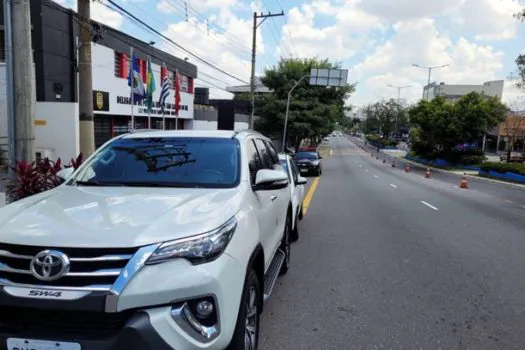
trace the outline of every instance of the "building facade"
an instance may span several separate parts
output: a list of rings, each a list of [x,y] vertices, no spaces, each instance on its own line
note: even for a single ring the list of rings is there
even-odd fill
[[[82,22],[74,11],[62,7],[50,0],[31,0],[32,41],[34,62],[35,140],[38,155],[55,159],[59,157],[68,160],[79,153],[78,66],[83,63],[77,60],[79,45],[91,45],[92,50],[94,133],[97,148],[110,138],[129,131],[131,127],[131,114],[135,115],[135,128],[150,128],[182,129],[193,128],[194,104],[194,81],[197,77],[197,67],[183,59],[175,57],[131,36],[93,21],[99,35],[94,35],[94,42],[86,43],[78,43],[78,29]],[[153,95],[154,105],[152,113],[148,115],[144,103],[138,103],[132,107],[127,79],[130,65],[130,51],[132,47],[145,84],[147,73],[147,60],[151,59],[156,88]],[[161,89],[161,76],[168,75],[172,81],[175,76],[174,72],[179,72],[181,102],[178,117],[175,112],[175,103],[173,89],[168,97],[164,116],[158,103]],[[4,88],[0,93],[0,138],[7,135],[6,93]],[[5,83],[5,58],[2,50],[0,56],[0,85]],[[4,47],[3,25],[0,29],[0,44]]]
[[[423,92],[423,98],[427,100],[427,92],[428,94],[428,99],[431,100],[436,97],[440,96],[449,101],[454,102],[458,100],[463,96],[469,94],[467,93],[475,92],[489,96],[498,97],[501,101],[504,85],[504,80],[498,80],[496,81],[489,81],[479,85],[455,85],[445,84],[444,82],[438,83],[434,82],[424,87]]]

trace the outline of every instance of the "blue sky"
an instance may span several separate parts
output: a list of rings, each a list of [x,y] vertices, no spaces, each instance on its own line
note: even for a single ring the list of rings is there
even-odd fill
[[[242,0],[114,0],[119,4],[178,43],[224,70],[249,82],[252,15],[254,11],[284,12],[286,16],[265,20],[258,33],[257,74],[262,73],[265,67],[274,65],[280,57],[319,57],[341,62],[349,71],[349,81],[358,83],[356,92],[348,102],[358,106],[384,98],[394,97],[397,92],[386,85],[412,86],[403,90],[402,95],[410,103],[420,98],[427,76],[427,71],[412,67],[413,63],[430,66],[448,64],[445,68],[434,70],[432,80],[454,84],[479,84],[487,80],[506,79],[515,68],[514,59],[524,49],[525,27],[511,16],[520,8],[519,0],[277,0],[246,1]],[[188,55],[102,5],[94,3],[91,17],[147,41],[156,41],[158,47],[184,58]],[[231,95],[220,89],[241,83],[201,63],[189,56],[189,60],[197,65],[201,74],[198,85],[212,87],[211,94],[215,97],[227,97]],[[507,80],[503,99],[512,103],[521,99],[521,93]],[[76,7],[74,0],[55,0]]]

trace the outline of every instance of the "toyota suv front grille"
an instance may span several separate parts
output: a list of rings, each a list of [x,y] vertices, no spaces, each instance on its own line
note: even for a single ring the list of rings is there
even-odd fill
[[[32,271],[32,260],[40,253],[54,248],[4,244],[0,244],[0,285],[22,285],[69,287],[104,291],[109,290],[123,269],[136,251],[136,248],[61,248],[55,249],[66,256],[69,262],[69,266],[59,278],[43,278]],[[53,257],[47,262],[53,264]],[[48,275],[54,272],[49,270]]]

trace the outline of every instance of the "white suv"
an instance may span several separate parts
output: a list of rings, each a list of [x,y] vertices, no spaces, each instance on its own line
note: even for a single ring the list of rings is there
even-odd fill
[[[288,271],[290,254],[290,234],[293,218],[288,178],[281,165],[276,151],[270,140],[254,131],[138,131],[115,138],[104,145],[76,171],[65,169],[59,174],[67,181],[55,189],[9,204],[0,210],[0,349],[53,349],[57,350],[132,349],[257,349],[260,314],[278,276]]]

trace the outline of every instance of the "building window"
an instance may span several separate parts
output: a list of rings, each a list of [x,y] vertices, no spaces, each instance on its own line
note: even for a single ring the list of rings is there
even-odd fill
[[[116,52],[114,52],[114,76],[119,78],[122,76],[121,67],[121,61],[122,53]]]
[[[115,77],[126,79],[128,78],[128,58],[126,54],[117,52],[114,52],[114,73]]]

